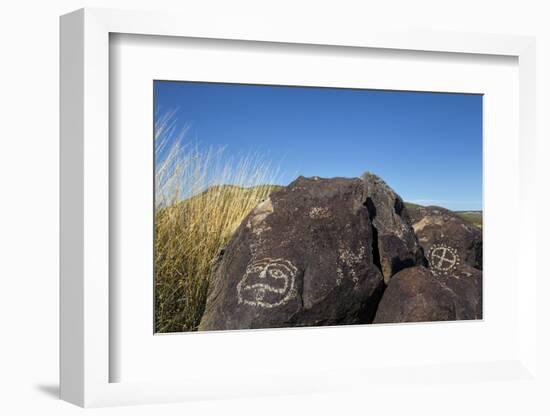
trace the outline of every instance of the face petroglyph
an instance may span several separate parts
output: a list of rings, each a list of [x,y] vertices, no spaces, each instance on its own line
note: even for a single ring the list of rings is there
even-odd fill
[[[237,295],[239,304],[244,304],[257,307],[268,308],[284,305],[291,299],[296,296],[295,279],[297,273],[297,269],[290,261],[283,259],[275,259],[267,257],[260,260],[252,260],[247,267],[245,274],[237,285]]]
[[[460,257],[459,257],[456,249],[444,244],[435,244],[430,247],[428,254],[428,259],[433,273],[437,275],[446,275],[452,273],[460,263]]]

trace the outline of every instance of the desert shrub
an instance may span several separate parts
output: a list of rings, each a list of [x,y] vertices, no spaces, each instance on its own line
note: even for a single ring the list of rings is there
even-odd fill
[[[224,157],[224,149],[218,148],[203,149],[187,140],[188,128],[176,133],[172,117],[168,115],[159,119],[155,126],[155,252],[154,256],[155,274],[155,332],[169,332],[192,331],[197,329],[204,310],[210,274],[215,260],[245,216],[259,203],[278,187],[266,184],[274,183],[278,172],[258,155],[245,155],[235,160]]]

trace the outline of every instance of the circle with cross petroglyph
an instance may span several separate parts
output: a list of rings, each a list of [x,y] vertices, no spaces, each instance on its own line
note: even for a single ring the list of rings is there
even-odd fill
[[[295,289],[295,280],[297,269],[290,261],[278,258],[276,259],[266,257],[266,258],[251,261],[248,265],[244,275],[237,285],[237,295],[238,303],[265,308],[271,308],[285,304],[296,294]]]
[[[435,244],[430,247],[428,255],[428,259],[431,269],[437,274],[443,274],[445,275],[451,273],[460,263],[460,259],[456,249],[452,247],[445,244]]]

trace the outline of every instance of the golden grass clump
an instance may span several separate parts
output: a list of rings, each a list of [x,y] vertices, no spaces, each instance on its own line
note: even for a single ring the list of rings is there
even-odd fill
[[[193,331],[197,329],[204,310],[210,274],[215,260],[245,216],[274,190],[280,187],[268,184],[275,182],[276,171],[257,155],[244,156],[235,161],[223,157],[223,149],[202,150],[196,145],[186,144],[187,129],[176,135],[172,116],[161,117],[155,127],[155,275],[155,332],[170,332]]]

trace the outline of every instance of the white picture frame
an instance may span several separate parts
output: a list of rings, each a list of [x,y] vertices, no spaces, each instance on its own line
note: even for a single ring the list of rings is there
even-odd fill
[[[109,256],[110,198],[110,171],[114,170],[109,156],[110,118],[109,108],[110,86],[109,66],[110,34],[161,36],[309,45],[328,45],[338,48],[371,48],[389,50],[427,51],[445,54],[499,55],[517,58],[519,70],[519,171],[517,195],[519,215],[517,264],[521,264],[523,284],[518,288],[516,318],[518,322],[517,347],[506,359],[466,363],[445,362],[435,367],[419,362],[415,374],[416,379],[432,379],[434,371],[448,377],[480,382],[475,373],[519,381],[536,376],[536,271],[533,246],[536,239],[536,218],[532,214],[535,203],[535,43],[534,38],[504,35],[384,31],[377,28],[350,28],[346,31],[325,29],[303,31],[300,27],[288,26],[283,28],[273,22],[243,19],[239,24],[221,19],[206,24],[186,15],[100,9],[83,9],[61,17],[61,294],[60,317],[61,321],[60,358],[61,398],[82,407],[179,401],[201,398],[251,396],[265,394],[316,392],[345,388],[338,380],[347,379],[365,385],[384,378],[389,369],[368,367],[368,374],[351,368],[330,369],[332,376],[321,381],[312,374],[289,373],[271,374],[263,379],[245,380],[228,384],[229,379],[222,374],[218,383],[199,375],[176,381],[111,382],[110,365],[119,358],[110,347],[110,310],[113,306],[109,279],[111,263]],[[406,378],[407,370],[392,369],[392,377]],[[241,334],[239,342],[244,343],[246,338]]]

